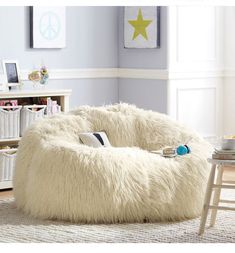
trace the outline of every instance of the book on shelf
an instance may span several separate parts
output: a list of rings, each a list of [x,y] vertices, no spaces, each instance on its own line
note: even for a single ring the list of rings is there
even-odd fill
[[[212,153],[212,157],[213,159],[226,160],[235,160],[235,150],[226,150],[220,149],[222,150],[215,149],[213,155]]]
[[[214,153],[219,154],[223,154],[221,155],[226,154],[235,154],[235,150],[221,150],[215,149]]]
[[[225,160],[235,160],[235,154],[219,154],[213,153],[212,155],[212,159]]]

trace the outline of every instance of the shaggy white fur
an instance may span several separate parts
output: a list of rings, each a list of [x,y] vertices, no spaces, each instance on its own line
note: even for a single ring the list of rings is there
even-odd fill
[[[167,116],[153,111],[147,111],[125,104],[119,104],[105,107],[95,107],[83,106],[69,113],[41,120],[28,129],[20,142],[16,163],[16,168],[14,178],[14,193],[17,205],[22,210],[36,217],[94,223],[135,222],[169,220],[179,220],[196,217],[201,213],[206,183],[209,171],[209,166],[206,160],[211,151],[211,146],[197,134],[171,119]],[[80,143],[78,133],[105,130],[113,147],[103,148],[95,148],[86,146]],[[173,158],[165,158],[147,151],[159,149],[165,146],[183,144],[188,143],[193,152],[184,156]]]

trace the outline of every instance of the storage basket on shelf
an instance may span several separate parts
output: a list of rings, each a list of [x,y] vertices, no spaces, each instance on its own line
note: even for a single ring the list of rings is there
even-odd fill
[[[23,106],[0,106],[0,139],[7,139],[14,138],[18,138],[20,133],[20,111],[22,107]]]
[[[0,182],[5,181],[10,181],[13,179],[13,175],[15,164],[16,153],[17,149],[2,149],[4,150],[0,150]]]
[[[26,105],[25,107],[24,105],[21,111],[21,137],[25,131],[31,124],[37,120],[38,120],[44,117],[45,115],[45,113],[46,105]]]

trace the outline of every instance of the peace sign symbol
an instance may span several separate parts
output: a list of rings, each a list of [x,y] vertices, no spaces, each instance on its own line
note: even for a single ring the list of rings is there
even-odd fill
[[[52,12],[47,12],[42,15],[42,16],[39,23],[39,29],[42,36],[43,37],[48,40],[52,40],[56,38],[59,34],[61,25],[60,24],[60,20],[57,14],[56,14]]]

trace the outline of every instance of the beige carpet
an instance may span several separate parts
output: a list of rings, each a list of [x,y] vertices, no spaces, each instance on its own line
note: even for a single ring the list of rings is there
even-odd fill
[[[196,243],[200,242],[213,243],[220,243],[235,242],[235,212],[231,212],[219,211],[216,226],[207,230],[203,236],[198,236],[197,234],[200,220],[198,219],[175,223],[156,223],[134,224],[94,225],[75,224],[55,221],[44,221],[32,218],[25,215],[16,209],[13,199],[0,200],[0,242],[83,242],[90,243],[88,242],[127,243],[185,243]]]

